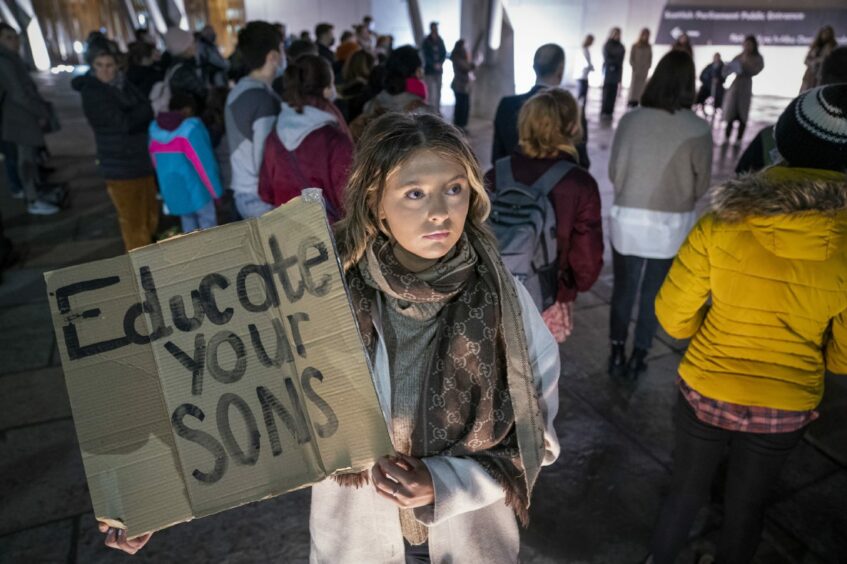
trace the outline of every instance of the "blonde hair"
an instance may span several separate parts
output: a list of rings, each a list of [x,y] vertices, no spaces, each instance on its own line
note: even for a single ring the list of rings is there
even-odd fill
[[[518,119],[519,146],[524,154],[532,158],[549,158],[564,152],[572,154],[576,152],[574,145],[582,139],[582,130],[580,112],[577,102],[569,92],[558,88],[544,89],[533,96],[521,108]]]
[[[419,151],[428,150],[457,163],[465,169],[471,190],[469,209],[464,229],[493,242],[485,223],[490,211],[490,201],[484,188],[479,163],[466,139],[458,129],[432,114],[413,114],[387,113],[374,120],[367,126],[357,147],[344,198],[345,217],[334,226],[339,255],[345,271],[355,266],[364,255],[368,247],[380,233],[390,236],[387,225],[379,218],[379,209],[387,178]]]

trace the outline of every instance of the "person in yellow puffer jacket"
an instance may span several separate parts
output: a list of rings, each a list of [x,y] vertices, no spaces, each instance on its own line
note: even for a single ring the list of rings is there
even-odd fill
[[[715,191],[712,211],[700,219],[681,248],[655,301],[657,319],[671,337],[691,340],[680,366],[672,488],[662,507],[651,544],[652,564],[671,563],[683,547],[698,509],[708,500],[710,484],[721,459],[728,448],[724,520],[716,557],[716,562],[749,563],[760,541],[764,507],[786,459],[804,432],[804,427],[818,416],[815,410],[823,395],[824,372],[847,375],[847,83],[812,89],[792,101],[775,126],[776,146],[786,162],[729,182]]]

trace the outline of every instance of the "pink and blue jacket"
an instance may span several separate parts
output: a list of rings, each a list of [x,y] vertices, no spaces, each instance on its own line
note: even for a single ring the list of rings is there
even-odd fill
[[[169,214],[180,215],[194,213],[207,204],[210,200],[220,198],[223,192],[219,171],[208,131],[200,119],[195,117],[185,118],[177,112],[161,112],[149,127],[149,151],[154,164],[161,192]]]

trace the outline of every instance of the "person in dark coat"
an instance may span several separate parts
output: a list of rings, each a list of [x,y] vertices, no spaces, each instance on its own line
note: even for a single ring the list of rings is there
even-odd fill
[[[451,85],[456,101],[454,112],[454,124],[463,129],[467,126],[470,110],[470,91],[474,79],[473,72],[477,66],[470,59],[465,44],[465,39],[460,39],[455,44],[450,56],[454,71],[454,79]]]
[[[620,85],[622,78],[623,66],[626,49],[620,40],[621,34],[620,28],[616,27],[611,30],[608,40],[603,47],[604,69],[604,79],[601,112],[601,117],[611,118],[614,112],[614,108]]]
[[[153,46],[148,43],[139,41],[130,44],[128,55],[129,62],[126,75],[127,80],[135,86],[145,97],[149,97],[151,91],[154,85],[163,79],[163,74],[160,67],[154,64],[154,56],[155,50]]]
[[[492,153],[492,164],[502,157],[509,156],[518,145],[518,130],[517,125],[518,115],[524,103],[535,94],[546,88],[557,87],[561,84],[564,73],[565,59],[565,52],[559,45],[550,43],[540,46],[534,54],[533,66],[536,76],[536,85],[528,92],[523,94],[503,97],[500,101],[495,114]],[[587,131],[584,113],[581,117],[583,133],[583,140],[577,144],[580,165],[587,170],[590,166],[590,160],[586,151],[587,139]]]
[[[194,97],[198,107],[202,113],[209,90],[208,84],[196,59],[197,49],[194,36],[187,31],[177,28],[171,28],[164,34],[164,39],[168,53],[172,54],[172,59],[166,74],[169,79],[171,94],[179,92],[186,93]]]
[[[91,72],[72,80],[72,87],[81,94],[84,113],[95,135],[98,166],[106,181],[107,190],[116,209],[124,243],[127,250],[150,244],[158,226],[159,210],[155,177],[148,150],[148,128],[154,117],[149,100],[119,72],[115,56],[106,50],[94,56]]]
[[[575,166],[563,176],[548,195],[556,216],[556,231],[559,271],[559,284],[555,304],[543,312],[542,316],[556,339],[561,343],[569,335],[572,327],[572,305],[578,293],[588,291],[597,279],[603,264],[603,239],[600,197],[596,180],[583,168]],[[580,111],[577,102],[570,93],[558,88],[549,88],[541,91],[530,98],[519,113],[519,144],[509,158],[513,177],[518,182],[530,186],[560,160],[577,163],[576,143],[581,137]],[[492,169],[484,177],[485,188],[491,193],[496,187],[496,170]]]
[[[704,68],[701,73],[699,78],[702,83],[697,95],[696,104],[702,107],[711,96],[713,99],[713,104],[715,109],[721,108],[725,91],[723,71],[724,64],[719,53],[714,53],[713,62]]]
[[[424,80],[427,86],[428,94],[427,102],[435,111],[440,113],[440,103],[442,84],[443,64],[447,57],[446,45],[440,36],[437,22],[430,23],[430,33],[424,40],[422,46],[422,51],[424,59]]]
[[[44,134],[50,119],[50,107],[38,92],[36,85],[19,53],[19,39],[16,31],[7,24],[0,22],[0,125],[0,137],[6,158],[13,158],[16,165],[17,179],[20,184],[27,202],[27,213],[34,215],[50,215],[58,212],[59,208],[39,195],[37,185],[38,155],[45,143]]]
[[[332,65],[334,65],[336,61],[335,52],[330,48],[335,44],[334,25],[327,23],[319,23],[315,29],[315,35],[318,54],[325,59]]]

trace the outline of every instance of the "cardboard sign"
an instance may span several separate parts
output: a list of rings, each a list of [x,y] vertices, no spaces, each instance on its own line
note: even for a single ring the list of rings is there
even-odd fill
[[[96,516],[125,529],[131,537],[313,484],[335,473],[364,470],[392,448],[348,297],[319,192],[298,199],[259,218],[188,235],[132,251],[126,255],[45,274],[53,318],[87,478]]]

